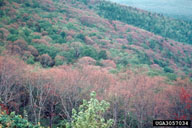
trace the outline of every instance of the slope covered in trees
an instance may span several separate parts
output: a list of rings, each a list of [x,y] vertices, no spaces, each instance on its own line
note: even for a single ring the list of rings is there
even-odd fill
[[[143,30],[118,21],[104,19],[97,15],[93,10],[88,8],[89,6],[77,1],[54,1],[30,0],[23,2],[19,0],[14,1],[3,1],[1,8],[2,12],[2,16],[0,20],[1,44],[0,51],[14,55],[18,55],[29,64],[39,63],[44,67],[51,67],[64,64],[76,63],[78,59],[87,56],[91,57],[96,61],[96,65],[105,65],[104,62],[110,62],[102,60],[111,60],[116,64],[118,68],[122,68],[128,65],[139,66],[144,64],[150,67],[159,67],[160,75],[167,75],[173,79],[175,79],[175,73],[180,75],[185,74],[191,76],[192,54],[192,45],[183,44],[153,34]],[[112,3],[111,7],[118,6],[113,4]],[[92,4],[96,4],[94,0]]]
[[[104,16],[106,18],[110,20],[118,20],[128,24],[133,25],[137,27],[142,28],[153,33],[160,35],[166,38],[170,38],[177,41],[192,44],[192,21],[178,20],[169,18],[159,14],[155,14],[137,9],[132,7],[129,7],[109,2],[102,0],[95,5],[96,4],[91,4],[91,0],[78,0],[81,1],[87,1],[84,3],[89,3],[90,7],[95,9],[100,16]]]
[[[9,120],[18,122],[12,126],[35,126],[39,127],[39,123],[45,127],[65,127],[70,121],[72,126],[82,128],[76,125],[84,125],[88,126],[92,123],[98,127],[102,125],[109,127],[111,122],[105,124],[105,120],[113,119],[113,128],[133,127],[134,128],[150,128],[153,119],[191,119],[191,96],[192,58],[192,46],[188,44],[184,44],[159,36],[147,31],[119,21],[107,19],[98,15],[95,10],[99,11],[98,7],[104,1],[95,1],[51,0],[0,0],[1,17],[0,18],[0,104],[1,108],[0,121],[0,126],[5,126],[10,125]],[[97,99],[88,100],[89,94],[94,90],[97,94]],[[102,120],[98,119],[97,122],[88,119],[99,118],[96,116],[103,116]],[[92,110],[96,110],[93,117],[89,116]],[[99,108],[92,108],[94,103]],[[12,110],[16,113],[12,117]],[[72,111],[74,108],[76,112]]]

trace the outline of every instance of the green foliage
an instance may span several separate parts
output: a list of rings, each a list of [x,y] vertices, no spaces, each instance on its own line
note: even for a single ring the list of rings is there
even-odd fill
[[[123,44],[121,48],[123,49],[127,49],[128,48],[124,45]]]
[[[9,34],[7,38],[8,41],[12,41],[13,42],[17,40],[18,39],[18,35],[10,34]]]
[[[10,28],[9,31],[11,34],[18,34],[18,31],[16,29],[12,28]]]
[[[71,49],[72,50],[67,51],[63,51],[59,53],[59,55],[65,57],[65,58],[67,62],[68,63],[72,63],[76,60],[74,59],[78,59],[75,57],[75,51]],[[59,61],[59,63],[60,63],[60,62]]]
[[[129,64],[129,59],[126,55],[125,57],[121,57],[117,62],[117,64],[119,64],[125,66],[128,64]]]
[[[100,59],[99,56],[95,48],[90,46],[84,45],[86,46],[83,46],[79,47],[78,56],[77,55],[77,51],[73,48],[71,48],[71,49],[67,51],[63,51],[59,53],[60,56],[64,56],[67,62],[68,63],[72,63],[80,57],[88,56],[95,59],[96,60],[101,59],[103,57],[104,60],[105,56],[105,53],[100,53],[100,57],[101,57]]]
[[[81,57],[86,56],[93,57],[91,58],[98,59],[98,54],[95,48],[89,46],[85,46],[81,48],[81,53],[82,51],[81,56]]]
[[[55,58],[55,64],[56,66],[61,65],[65,62],[61,59],[57,58]]]
[[[40,27],[40,31],[45,30],[53,30],[49,28],[52,28],[52,24],[48,21],[44,20],[40,20],[38,26]],[[49,33],[50,33],[50,32],[49,31]]]
[[[58,43],[63,44],[61,43],[66,43],[65,37],[64,39],[61,35],[55,34],[53,34],[49,36],[52,38],[52,39],[54,43]]]
[[[168,65],[165,61],[157,59],[154,59],[154,63],[157,64],[162,67],[168,66]]]
[[[73,23],[69,23],[65,26],[70,30],[73,29],[73,30],[77,30],[77,29]]]
[[[5,15],[5,11],[3,10],[1,10],[0,13],[0,17],[3,17]]]
[[[177,79],[177,75],[172,73],[166,73],[166,75],[168,79],[173,81]]]
[[[78,38],[82,40],[83,42],[85,39],[85,35],[81,33],[76,36],[76,38]]]
[[[52,46],[48,46],[44,44],[42,44],[32,43],[32,47],[33,46],[37,49],[41,56],[43,54],[48,54],[51,58],[55,58],[55,57],[59,51],[58,49]]]
[[[30,42],[31,42],[33,38],[32,38],[31,34],[32,32],[29,28],[25,27],[22,27],[18,29],[18,36],[17,34],[18,38],[22,38],[21,39],[23,38],[25,41]]]
[[[0,0],[0,7],[5,5],[5,4],[4,0]]]
[[[31,56],[26,60],[27,64],[34,64],[35,63],[34,58],[35,57]]]
[[[78,0],[76,1],[80,1],[87,5],[88,1],[89,0]]]
[[[109,103],[105,101],[101,101],[101,102],[96,99],[96,93],[94,92],[90,93],[91,97],[90,101],[83,100],[83,104],[81,105],[80,106],[78,112],[74,109],[72,111],[73,115],[72,116],[72,121],[71,123],[67,123],[66,127],[69,128],[110,128],[112,126],[113,122],[112,118],[106,121],[103,116],[103,115],[107,109],[108,109],[110,105]]]
[[[131,35],[128,35],[127,39],[129,42],[133,42],[133,39]]]
[[[0,47],[0,55],[5,49],[5,48],[1,46]]]
[[[39,5],[38,1],[34,0],[32,0],[33,2],[32,1],[33,5],[32,7],[34,8],[37,8],[41,6]]]
[[[149,49],[149,47],[145,42],[140,45],[145,49]]]
[[[118,20],[131,25],[142,28],[146,30],[162,36],[165,37],[173,39],[177,41],[189,43],[191,44],[192,40],[191,36],[192,37],[190,33],[192,32],[192,22],[190,21],[185,21],[168,18],[161,15],[155,14],[153,14],[149,12],[143,12],[137,9],[130,7],[123,6],[107,1],[101,1],[94,5],[89,4],[97,11],[99,15],[111,20]],[[127,40],[130,42],[132,42],[130,37],[130,39]]]
[[[150,40],[149,41],[149,47],[154,50],[156,47],[158,43],[154,40],[152,39]]]
[[[98,58],[101,59],[107,59],[107,57],[108,59],[107,54],[105,50],[101,50],[98,54]]]
[[[61,32],[60,34],[63,39],[66,38],[66,33],[65,32]]]
[[[0,127],[5,128],[43,128],[39,125],[35,125],[35,126],[33,125],[25,119],[23,119],[21,115],[16,115],[15,112],[11,112],[11,114],[9,115],[6,114],[6,112],[0,110]]]
[[[164,71],[169,73],[173,73],[175,71],[171,68],[166,66],[165,68],[164,66]]]
[[[137,54],[138,54],[138,58],[141,64],[146,64],[150,65],[151,63],[149,56],[144,52],[140,51],[138,51]]]

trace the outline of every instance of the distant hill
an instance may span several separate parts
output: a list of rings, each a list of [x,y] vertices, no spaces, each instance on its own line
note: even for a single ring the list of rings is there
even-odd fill
[[[184,1],[178,0],[145,0],[109,0],[121,4],[138,8],[152,12],[157,13],[158,13],[171,17],[178,19],[185,20],[192,20],[191,9],[192,11],[192,1],[190,0],[182,0]]]
[[[118,20],[128,24],[133,25],[137,27],[142,28],[146,30],[162,36],[166,38],[170,38],[180,42],[183,42],[191,44],[192,42],[192,21],[188,21],[172,19],[159,14],[149,12],[138,9],[131,7],[125,6],[118,4],[112,3],[107,1],[97,2],[96,6],[88,2],[90,1],[88,0],[86,1],[90,4],[89,5],[89,6],[93,6],[99,15],[111,20]],[[83,1],[85,0],[81,0],[79,1]]]

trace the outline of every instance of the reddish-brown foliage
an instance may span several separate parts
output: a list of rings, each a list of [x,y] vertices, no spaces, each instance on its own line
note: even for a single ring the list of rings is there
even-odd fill
[[[53,66],[54,64],[54,63],[51,57],[47,54],[44,54],[40,56],[39,59],[40,63],[45,67],[49,66]]]
[[[9,114],[9,110],[8,109],[5,105],[0,103],[0,107],[1,111],[5,111],[8,115]]]
[[[96,60],[90,57],[83,57],[77,60],[79,61],[77,62],[78,64],[89,65],[95,65],[96,64]]]
[[[6,39],[9,34],[9,31],[8,30],[4,28],[0,28],[0,39]]]
[[[11,43],[7,45],[8,54],[9,53],[13,55],[22,55],[23,53],[20,47],[16,45],[12,45],[12,43]]]
[[[28,50],[30,51],[33,56],[37,57],[39,54],[36,48],[35,49],[32,45],[28,45]]]
[[[102,63],[104,67],[115,68],[116,68],[116,65],[114,61],[110,60],[102,60],[102,62],[100,63]]]
[[[13,45],[16,45],[20,47],[22,51],[23,50],[27,50],[28,48],[28,47],[27,43],[23,40],[16,40],[14,43],[13,41]]]
[[[21,89],[24,82],[23,77],[25,73],[24,68],[26,65],[22,61],[17,58],[9,57],[10,56],[2,57],[1,55],[0,60],[0,93],[1,101],[0,101],[4,106],[9,108],[10,109],[14,109],[19,110],[17,109],[20,104],[20,97],[22,93],[20,93],[20,89]]]
[[[86,36],[85,37],[85,43],[89,45],[93,45],[94,43],[94,42],[90,37]]]
[[[41,45],[41,43],[49,46],[49,42],[48,42],[44,39],[33,39],[32,42],[36,43],[40,43]]]

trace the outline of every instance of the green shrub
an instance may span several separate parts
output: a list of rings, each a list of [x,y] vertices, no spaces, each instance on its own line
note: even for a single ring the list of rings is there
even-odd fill
[[[29,122],[27,121],[29,120],[23,119],[21,115],[15,115],[15,112],[11,112],[11,113],[10,115],[6,114],[6,112],[0,110],[0,127],[5,128],[43,128],[39,125],[33,125]]]
[[[27,64],[34,64],[35,63],[34,58],[35,57],[31,56],[27,59],[26,63],[27,61]]]
[[[164,70],[164,71],[169,73],[173,73],[175,71],[173,69],[169,67],[165,67]]]
[[[109,108],[110,104],[107,102],[103,100],[101,102],[96,99],[96,93],[94,92],[92,92],[90,101],[83,100],[83,104],[81,105],[80,106],[78,111],[77,112],[74,108],[72,111],[73,115],[72,116],[72,121],[71,123],[67,123],[66,126],[68,128],[110,128],[112,126],[113,122],[113,120],[112,119],[106,120],[104,119],[103,115],[108,108]]]
[[[71,50],[67,51],[63,51],[58,54],[59,55],[65,57],[67,63],[73,63],[75,59],[75,55],[74,57],[75,53],[74,50]]]
[[[82,40],[83,42],[85,39],[85,35],[81,33],[76,36],[76,38],[78,38]]]
[[[86,56],[92,57],[93,58],[97,60],[98,58],[98,54],[95,48],[89,46],[85,46],[81,48],[82,54],[81,52],[81,57]]]
[[[7,38],[8,41],[12,41],[13,42],[17,40],[18,39],[18,35],[9,34]]]
[[[32,45],[37,49],[40,55],[44,54],[48,54],[51,58],[55,58],[55,57],[57,54],[59,50],[56,48],[52,46],[48,46],[44,44],[40,44],[34,43],[32,44],[30,45]]]
[[[156,59],[154,59],[154,63],[160,65],[158,66],[164,67],[168,65],[165,61]]]
[[[101,50],[98,54],[98,58],[101,59],[107,59],[107,57],[108,59],[107,54],[105,50]]]
[[[5,5],[4,0],[0,0],[0,7]]]
[[[61,43],[66,43],[65,37],[64,39],[61,35],[55,34],[53,34],[49,36],[52,38],[52,39],[54,43],[58,43],[63,44]]]
[[[165,75],[169,78],[168,79],[173,81],[177,79],[177,75],[172,73],[168,73]]]
[[[154,40],[152,38],[149,42],[149,47],[154,50],[157,44],[158,43]]]
[[[10,28],[9,31],[11,34],[18,34],[18,31],[16,29],[12,28]]]

